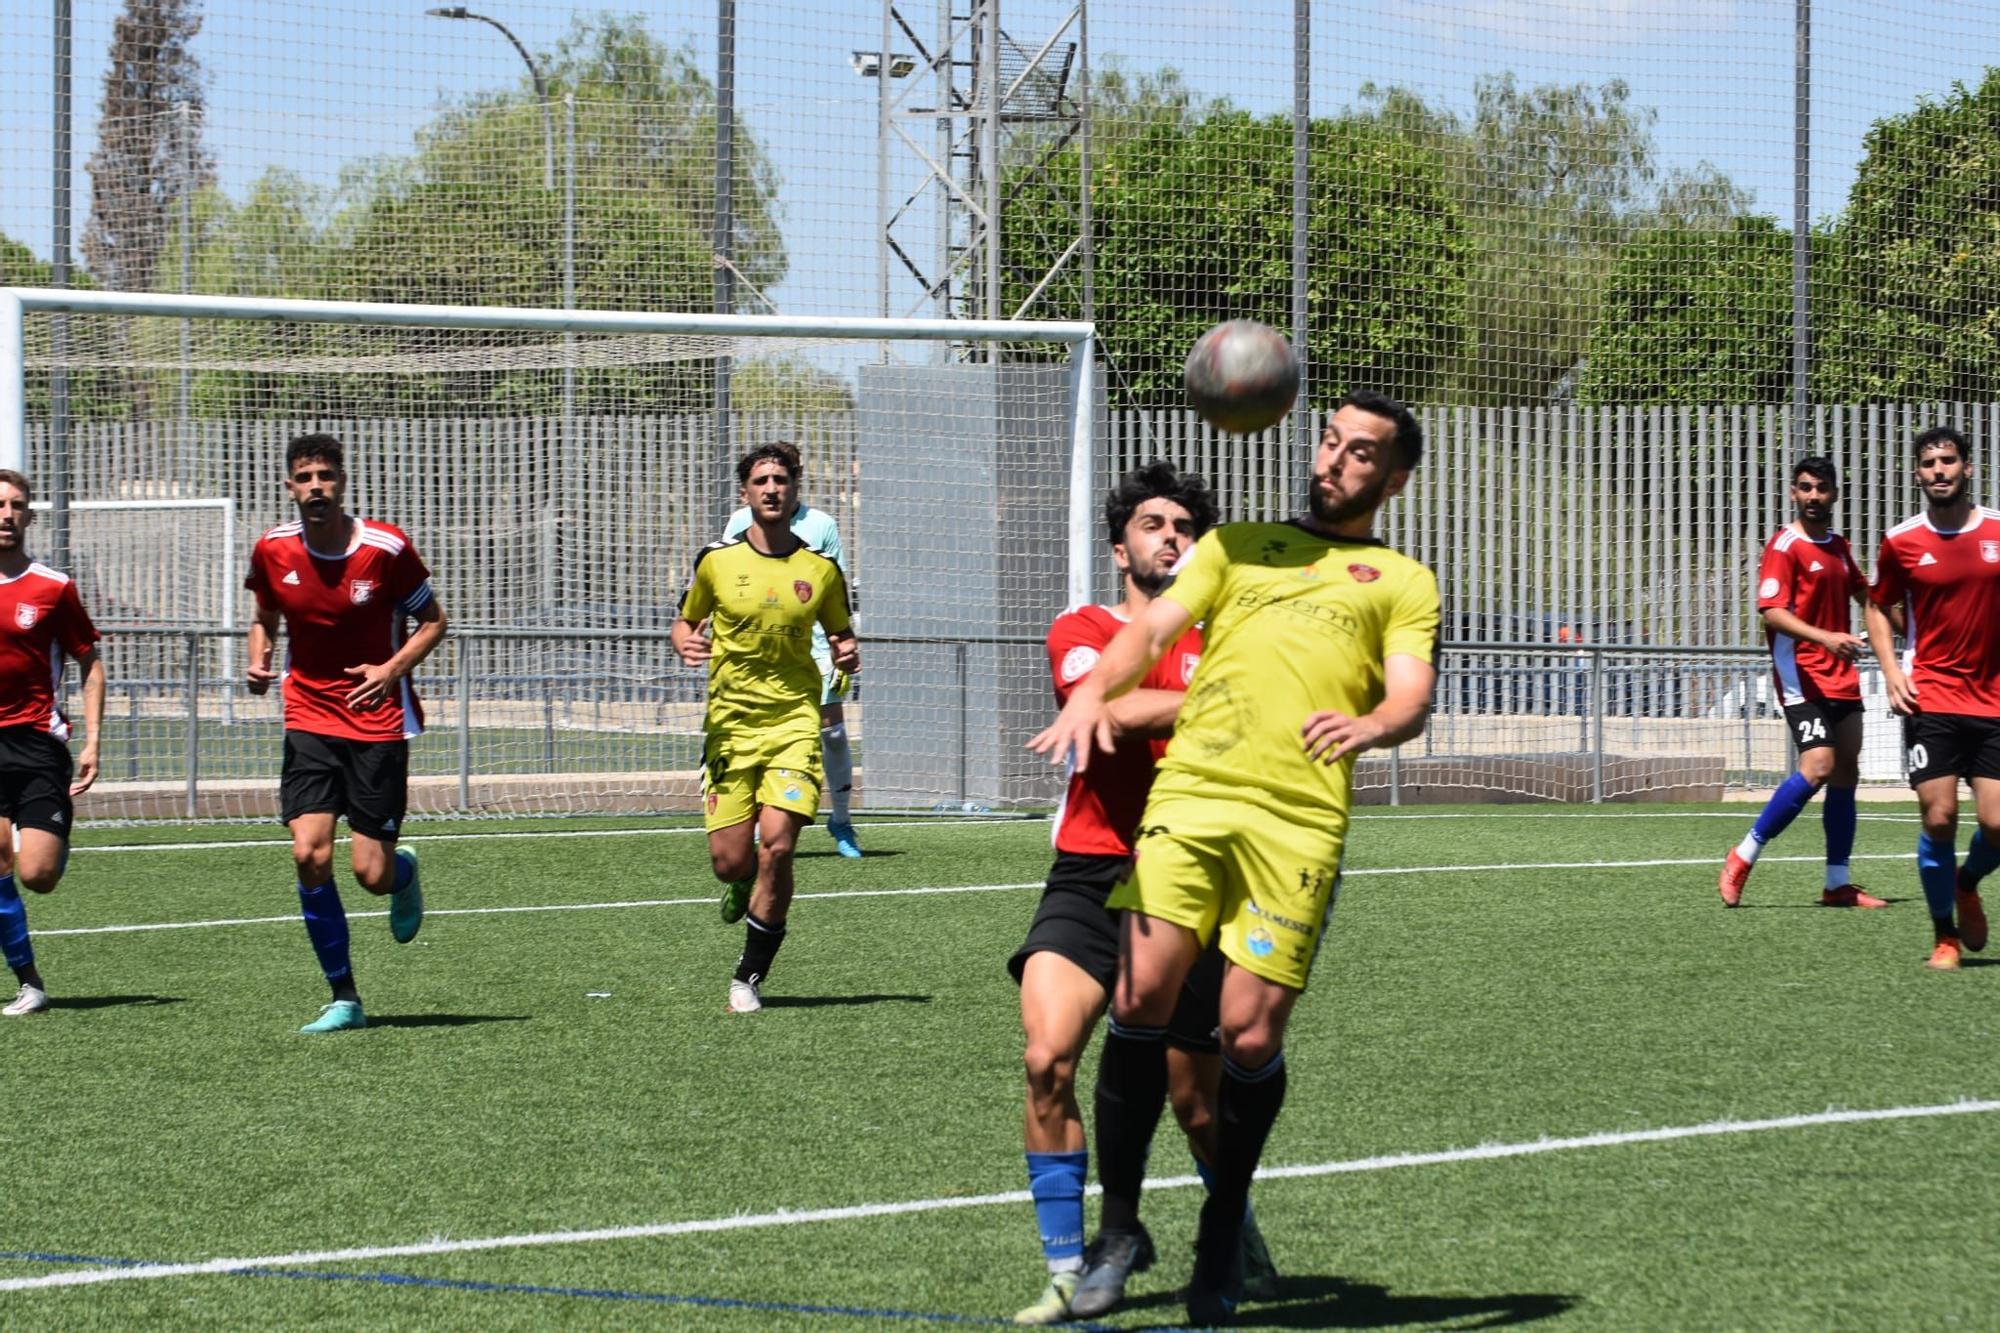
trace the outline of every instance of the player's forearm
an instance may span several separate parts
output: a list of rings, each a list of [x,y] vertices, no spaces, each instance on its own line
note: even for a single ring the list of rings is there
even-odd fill
[[[86,748],[94,751],[99,744],[103,722],[107,689],[106,682],[107,678],[102,656],[94,653],[84,667],[83,684],[83,706],[86,735]]]
[[[1864,610],[1864,618],[1869,644],[1885,676],[1892,680],[1900,679],[1902,674],[1900,664],[1896,659],[1893,631],[1888,614],[1882,607],[1871,603]]]
[[[249,630],[246,648],[248,662],[254,665],[266,665],[273,651],[277,630],[276,617],[259,613],[253,620]]]
[[[1150,739],[1170,737],[1184,696],[1181,691],[1154,689],[1135,689],[1118,697],[1107,706],[1115,727],[1123,734]]]
[[[1761,611],[1762,619],[1766,625],[1779,632],[1804,641],[1824,646],[1826,631],[1807,622],[1793,612],[1784,608],[1772,607]]]
[[[407,676],[428,657],[446,635],[447,618],[434,599],[425,609],[427,617],[420,620],[416,630],[400,650],[392,656],[387,665],[398,679]]]

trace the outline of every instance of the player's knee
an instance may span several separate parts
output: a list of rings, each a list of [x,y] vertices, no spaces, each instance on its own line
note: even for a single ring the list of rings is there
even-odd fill
[[[62,870],[59,861],[41,866],[21,866],[17,875],[17,885],[37,894],[47,894],[52,892],[60,881]]]
[[[1798,771],[1805,780],[1816,786],[1824,786],[1836,771],[1836,751],[1827,747],[1816,747],[1801,754]]]
[[[1923,833],[1935,842],[1942,844],[1949,844],[1955,840],[1957,822],[1955,814],[1936,813],[1926,810],[1923,815],[1922,826]]]
[[[1197,1083],[1189,1081],[1169,1081],[1169,1100],[1177,1122],[1189,1138],[1199,1140],[1211,1132],[1214,1122],[1212,1105]]]
[[[1225,1019],[1221,1029],[1221,1042],[1224,1056],[1240,1067],[1250,1069],[1262,1068],[1280,1052],[1282,1043],[1282,1029],[1269,1015],[1259,1014],[1244,1021],[1233,1023]]]
[[[732,883],[752,878],[756,875],[756,860],[750,849],[712,852],[712,867],[715,877],[719,880]]]
[[[1024,1065],[1030,1098],[1041,1106],[1058,1103],[1073,1095],[1078,1061],[1077,1053],[1047,1039],[1031,1039],[1024,1050]]]
[[[758,863],[760,868],[769,867],[773,868],[789,864],[794,856],[796,844],[796,834],[789,828],[780,835],[766,839],[760,843],[758,850]]]
[[[308,837],[295,837],[292,846],[292,855],[301,882],[310,885],[322,884],[332,876],[332,848],[330,843],[323,843]]]

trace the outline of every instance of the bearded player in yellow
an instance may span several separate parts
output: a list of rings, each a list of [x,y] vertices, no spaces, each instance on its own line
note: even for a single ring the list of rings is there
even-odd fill
[[[1205,645],[1141,821],[1132,869],[1108,901],[1125,912],[1112,1020],[1100,1061],[1097,1132],[1104,1199],[1097,1252],[1114,1257],[1135,1248],[1108,1242],[1134,1229],[1147,1151],[1167,1089],[1163,1037],[1184,977],[1211,938],[1227,958],[1220,1010],[1223,1060],[1212,1185],[1201,1212],[1187,1306],[1190,1323],[1207,1326],[1232,1319],[1240,1290],[1238,1243],[1250,1182],[1285,1093],[1282,1034],[1307,978],[1337,893],[1355,754],[1420,736],[1432,694],[1440,601],[1433,573],[1370,535],[1376,511],[1405,487],[1422,454],[1421,426],[1401,402],[1358,391],[1341,400],[1315,452],[1309,513],[1289,523],[1230,523],[1204,534],[1148,608],[1115,636],[1054,723],[1031,742],[1032,749],[1083,767],[1114,740],[1105,700],[1127,691],[1191,623],[1205,622]],[[1122,1292],[1123,1274],[1104,1274],[1097,1286]]]
[[[671,632],[674,647],[687,665],[709,664],[708,700],[704,725],[704,808],[713,872],[726,886],[721,900],[724,923],[746,920],[746,942],[728,991],[728,1011],[749,1014],[762,1008],[760,988],[783,941],[794,888],[793,859],[799,831],[814,820],[821,791],[820,714],[822,676],[813,658],[813,625],[824,627],[837,669],[853,675],[860,667],[844,578],[838,565],[806,546],[790,527],[798,497],[797,456],[788,444],[769,444],[750,451],[736,466],[742,501],[750,510],[751,526],[742,536],[703,548]]]

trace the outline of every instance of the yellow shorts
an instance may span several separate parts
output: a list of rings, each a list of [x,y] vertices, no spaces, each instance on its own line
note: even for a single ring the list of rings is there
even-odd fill
[[[1214,939],[1230,961],[1275,984],[1303,990],[1338,892],[1344,819],[1333,828],[1290,822],[1250,802],[1161,793],[1156,789],[1141,821],[1131,872],[1111,893],[1108,907],[1131,910],[1188,927],[1206,944]]]
[[[784,738],[768,744],[712,739],[708,742],[703,781],[704,827],[709,833],[754,819],[758,806],[774,807],[804,816],[810,823],[816,815],[822,784],[820,737],[815,733]]]

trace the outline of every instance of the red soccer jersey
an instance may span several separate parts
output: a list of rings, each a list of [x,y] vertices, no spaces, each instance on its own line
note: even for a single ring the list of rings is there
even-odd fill
[[[269,530],[255,543],[245,584],[263,608],[281,613],[289,640],[282,684],[285,728],[336,738],[364,741],[404,739],[421,734],[424,716],[408,677],[403,678],[380,705],[363,712],[345,702],[358,680],[344,673],[348,667],[386,662],[405,642],[404,621],[432,601],[429,573],[407,536],[392,525],[356,518],[353,541],[347,552],[330,555],[307,549],[301,523],[294,521]]]
[[[1058,851],[1088,855],[1127,856],[1150,790],[1157,760],[1165,753],[1167,741],[1127,739],[1112,754],[1095,753],[1086,771],[1071,773],[1052,839]],[[1096,664],[1103,649],[1126,622],[1105,607],[1090,605],[1067,610],[1052,623],[1046,641],[1057,705],[1066,704],[1074,688]],[[1202,652],[1201,631],[1192,627],[1151,667],[1138,688],[1185,691]]]
[[[11,579],[0,578],[0,727],[30,726],[66,741],[71,728],[57,704],[64,655],[79,657],[93,649],[100,636],[83,606],[73,581],[61,572],[33,562],[25,572]]]
[[[1817,629],[1851,633],[1850,599],[1866,585],[1845,538],[1833,533],[1817,541],[1790,524],[1775,533],[1765,548],[1760,567],[1756,606],[1760,612],[1773,608],[1786,609]],[[1857,701],[1861,698],[1857,668],[1817,644],[1800,640],[1766,624],[1765,629],[1781,703],[1787,706],[1807,701]]]
[[[1980,507],[1965,528],[1947,533],[1932,527],[1926,515],[1913,516],[1884,535],[1869,596],[1879,606],[1905,605],[1907,618],[1904,666],[1924,713],[2000,717],[2000,512]]]

